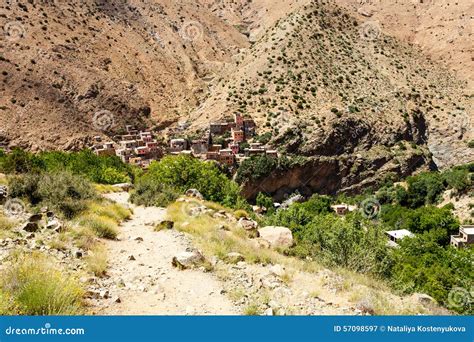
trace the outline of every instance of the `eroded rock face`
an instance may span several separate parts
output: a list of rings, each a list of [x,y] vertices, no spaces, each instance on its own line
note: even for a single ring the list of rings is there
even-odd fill
[[[273,248],[287,248],[293,246],[293,238],[292,233],[290,229],[285,227],[268,226],[259,229],[258,231],[261,239],[268,241]]]

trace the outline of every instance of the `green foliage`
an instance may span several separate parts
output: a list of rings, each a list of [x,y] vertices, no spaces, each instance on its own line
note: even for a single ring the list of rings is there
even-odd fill
[[[66,217],[70,219],[85,209],[87,205],[87,200],[92,199],[96,196],[95,191],[92,186],[87,180],[80,176],[74,175],[72,173],[63,171],[55,173],[29,173],[22,175],[13,176],[10,180],[10,189],[12,197],[27,198],[32,205],[44,205],[61,212]]]
[[[259,192],[256,198],[256,205],[267,209],[267,213],[272,213],[275,211],[272,197],[268,196],[263,193]]]
[[[160,180],[153,177],[146,177],[138,180],[135,186],[135,189],[132,193],[130,198],[131,202],[137,205],[165,207],[175,200],[179,197],[179,190],[172,186],[164,184]]]
[[[454,189],[459,192],[463,192],[470,187],[472,183],[469,170],[466,168],[454,168],[454,169],[446,171],[443,175],[448,187]]]
[[[411,209],[396,205],[386,205],[388,206],[383,206],[381,216],[383,222],[394,229],[406,229],[414,233],[422,233],[437,230],[438,232],[438,243],[442,245],[447,245],[449,242],[450,235],[456,232],[459,228],[459,222],[452,213],[450,208],[448,207],[439,208],[434,206],[426,206],[415,209]]]
[[[236,177],[236,181],[241,184],[248,180],[256,181],[268,175],[277,168],[278,162],[275,158],[267,157],[269,156],[253,156],[243,161],[238,169]]]
[[[427,173],[422,173],[416,176],[409,177],[407,180],[408,185],[408,189],[406,192],[406,196],[399,197],[399,204],[412,208],[416,208],[426,204],[434,204],[438,202],[441,194],[446,188],[442,174],[435,172],[425,172]],[[399,194],[403,194],[403,190],[399,190]]]
[[[44,172],[56,172],[65,170],[84,176],[93,182],[105,184],[110,184],[130,182],[134,175],[132,167],[124,163],[117,157],[99,157],[89,150],[74,153],[58,152],[42,152],[37,155],[32,154],[19,149],[15,149],[10,153],[0,156],[0,171],[10,174],[13,173]]]
[[[326,214],[332,211],[330,206],[331,202],[330,198],[326,196],[322,196],[315,194],[309,200],[303,203],[295,203],[286,210],[278,210],[272,215],[265,218],[265,225],[282,226],[290,228],[295,232],[301,229],[305,229],[304,226],[311,222],[316,217],[321,214]]]
[[[240,197],[238,185],[221,172],[216,164],[211,162],[204,162],[197,159],[182,155],[180,156],[168,156],[157,162],[153,162],[150,166],[148,173],[139,179],[136,194],[132,198],[138,201],[142,200],[145,203],[156,203],[155,195],[150,192],[158,191],[158,194],[165,194],[164,199],[173,198],[175,193],[184,193],[186,190],[194,188],[200,191],[203,196],[208,200],[220,203],[227,206],[232,207],[236,206]]]
[[[363,221],[356,216],[341,218],[331,214],[316,216],[309,224],[293,229],[294,236],[298,243],[297,247],[292,251],[297,255],[301,257],[311,256],[323,260],[328,266],[341,266],[362,273],[368,273],[385,276],[389,276],[392,263],[386,244],[386,238],[381,227],[369,222]]]
[[[436,233],[430,232],[419,235],[411,239],[404,239],[401,243],[401,248],[394,250],[395,265],[393,269],[392,282],[396,288],[406,293],[417,292],[427,293],[436,299],[440,304],[464,314],[473,314],[474,312],[469,302],[469,297],[463,307],[455,306],[451,308],[448,298],[449,292],[458,287],[465,289],[467,294],[472,287],[472,279],[474,279],[474,269],[472,265],[474,262],[474,254],[472,249],[458,250],[450,247],[444,248],[437,243]]]

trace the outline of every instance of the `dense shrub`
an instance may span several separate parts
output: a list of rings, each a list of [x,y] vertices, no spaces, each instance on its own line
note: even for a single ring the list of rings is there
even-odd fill
[[[368,273],[385,276],[389,276],[392,263],[389,252],[386,246],[387,240],[381,227],[368,222],[363,222],[355,216],[343,218],[338,217],[332,214],[314,216],[316,217],[308,224],[293,230],[295,238],[298,244],[293,250],[295,254],[301,257],[311,256],[323,261],[330,266],[345,267],[354,271],[362,273]]]
[[[278,210],[272,215],[266,217],[264,221],[265,225],[284,226],[292,229],[296,232],[300,229],[304,229],[304,226],[311,222],[317,215],[328,213],[332,211],[330,206],[331,200],[328,196],[313,195],[309,200],[303,203],[296,203],[292,205],[286,210]]]
[[[273,158],[266,156],[252,156],[242,162],[238,169],[236,177],[236,181],[241,184],[248,180],[257,181],[263,177],[268,175],[277,168],[278,162],[275,158]]]
[[[442,193],[446,188],[444,182],[443,175],[437,172],[426,172],[415,176],[407,178],[408,188],[405,195],[402,189],[398,189],[399,199],[399,204],[412,208],[416,208],[428,204],[434,204],[438,202]]]
[[[92,199],[96,196],[95,192],[91,184],[87,180],[80,176],[74,175],[69,172],[59,172],[55,173],[40,173],[42,174],[31,173],[15,176],[10,179],[10,189],[12,197],[27,198],[32,205],[44,205],[60,212],[67,218],[71,218],[85,209],[87,204],[87,200]]]
[[[459,221],[453,215],[449,206],[441,208],[433,206],[426,206],[415,209],[411,209],[395,205],[383,206],[382,210],[381,217],[384,222],[393,229],[406,229],[414,233],[419,233],[428,232],[434,230],[438,230],[438,243],[442,245],[446,245],[449,243],[450,235],[456,232],[459,227]]]
[[[137,189],[132,199],[138,203],[149,204],[154,204],[171,200],[176,196],[176,193],[183,193],[187,190],[193,188],[199,190],[204,197],[208,200],[220,203],[235,208],[239,201],[239,188],[237,184],[229,179],[224,173],[220,171],[218,166],[212,162],[206,162],[187,156],[168,156],[157,162],[153,162],[150,166],[149,171],[140,178],[137,183]]]
[[[15,149],[10,153],[0,156],[0,171],[7,173],[49,172],[56,172],[66,170],[83,176],[96,183],[110,184],[130,182],[133,178],[135,172],[131,166],[123,163],[118,157],[99,157],[89,150],[74,153],[58,152],[42,152],[36,155],[24,151],[19,149]]]
[[[472,249],[458,250],[451,247],[444,248],[437,243],[436,232],[428,232],[411,239],[404,239],[401,243],[401,248],[394,251],[394,258],[395,262],[393,270],[392,279],[393,285],[398,289],[406,293],[417,292],[426,293],[435,298],[440,304],[464,314],[473,314],[474,312],[470,302],[471,298],[464,298],[466,302],[460,303],[450,303],[448,299],[450,291],[453,291],[457,287],[464,289],[467,296],[472,288],[472,279],[474,279],[474,269],[472,265],[474,262],[474,254]]]

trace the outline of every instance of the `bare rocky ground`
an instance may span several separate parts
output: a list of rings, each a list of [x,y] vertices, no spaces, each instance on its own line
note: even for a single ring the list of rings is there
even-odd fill
[[[153,224],[164,219],[166,213],[164,209],[152,207],[151,208],[135,207],[133,218],[121,227],[121,233],[117,241],[110,241],[106,242],[109,252],[110,267],[108,271],[108,278],[98,280],[98,289],[109,292],[105,297],[96,301],[98,314],[113,315],[188,315],[196,314],[203,315],[235,315],[241,313],[223,293],[223,286],[212,273],[207,273],[200,269],[180,271],[172,266],[171,261],[175,253],[184,251],[191,246],[189,239],[181,233],[174,230],[153,231]],[[119,203],[126,204],[128,200],[128,193],[117,193],[107,196]]]
[[[364,283],[363,277],[342,274],[319,267],[310,271],[303,270],[288,258],[281,256],[282,264],[273,263],[247,263],[239,252],[232,253],[234,261],[223,260],[208,254],[204,255],[211,267],[196,267],[183,270],[172,266],[173,257],[185,251],[197,250],[201,242],[198,237],[173,229],[153,230],[157,223],[169,218],[164,208],[133,207],[134,213],[132,219],[124,223],[118,241],[105,241],[109,257],[109,266],[106,278],[94,278],[90,293],[96,293],[96,298],[91,300],[94,314],[107,315],[235,315],[250,314],[273,315],[338,315],[435,313],[439,311],[426,295],[416,295],[409,297],[398,297],[379,284]],[[113,193],[106,197],[127,206],[128,193]],[[219,213],[212,213],[212,209],[207,209],[205,214],[215,218]],[[234,217],[222,220],[231,224],[236,221]],[[191,216],[189,224],[194,224]],[[216,223],[211,219],[210,224]]]

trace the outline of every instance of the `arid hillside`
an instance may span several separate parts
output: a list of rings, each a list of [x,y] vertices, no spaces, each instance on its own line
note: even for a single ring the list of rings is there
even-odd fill
[[[2,3],[0,15],[3,32],[1,44],[1,64],[2,74],[0,123],[4,140],[11,140],[12,144],[35,149],[56,148],[69,149],[83,146],[87,136],[102,130],[107,131],[120,128],[124,122],[137,123],[149,121],[163,123],[176,121],[179,116],[193,108],[206,91],[208,78],[243,47],[248,45],[247,38],[237,30],[192,1],[87,1],[12,1]]]
[[[259,133],[271,134],[271,144],[285,152],[310,157],[350,157],[349,168],[362,168],[366,159],[371,166],[378,157],[376,170],[392,162],[399,173],[409,172],[421,164],[428,165],[432,159],[440,167],[474,160],[474,151],[466,146],[472,139],[472,89],[467,82],[472,74],[470,28],[468,1],[461,1],[454,7],[410,2],[416,10],[412,13],[410,4],[363,3],[370,8],[361,10],[355,2],[335,1],[283,0],[276,6],[269,0],[240,1],[214,0],[184,1],[155,0],[101,1],[34,1],[12,0],[2,4],[0,15],[3,31],[0,61],[2,76],[0,111],[0,144],[25,147],[31,149],[76,149],[87,146],[91,135],[118,133],[127,122],[159,129],[188,121],[193,131],[203,131],[209,123],[239,111],[257,120]],[[449,19],[463,14],[466,30],[447,47],[436,43],[459,26],[459,21]],[[414,36],[407,32],[417,22]],[[436,22],[443,23],[427,31]]]
[[[345,6],[356,16],[363,20],[377,22],[383,31],[400,39],[414,44],[420,47],[423,51],[434,59],[445,64],[450,68],[456,71],[458,76],[468,80],[472,91],[474,84],[474,3],[469,0],[454,1],[450,0],[399,0],[395,1],[385,0],[337,0],[338,4]]]

